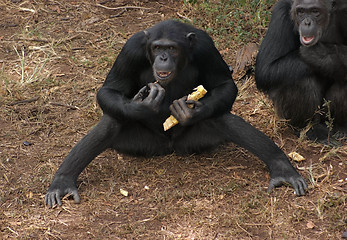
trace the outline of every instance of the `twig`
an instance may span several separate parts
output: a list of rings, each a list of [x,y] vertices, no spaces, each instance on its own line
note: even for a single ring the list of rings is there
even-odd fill
[[[37,101],[39,98],[40,97],[34,97],[34,98],[23,100],[13,102],[8,104],[8,106],[19,105],[27,103],[29,103]]]
[[[26,41],[41,42],[48,43],[51,41],[44,39],[37,39],[23,38],[18,38],[20,39],[16,39],[16,41],[20,40],[22,41]]]
[[[31,13],[36,13],[36,10],[27,8],[24,8],[20,7],[19,10],[24,11],[33,12]]]
[[[182,18],[190,22],[190,23],[194,22],[192,20],[187,17],[186,17],[182,15],[178,12],[176,14],[181,18]]]
[[[76,34],[76,35],[70,37],[57,41],[56,42],[60,44],[63,43],[71,41],[77,38],[80,38],[81,37],[80,34]]]
[[[80,109],[76,106],[66,104],[54,102],[50,102],[48,103],[54,106],[60,106],[69,108],[73,110],[77,110]]]
[[[14,41],[20,41],[18,40],[25,41],[31,41],[36,42],[51,43],[49,42],[56,43],[62,43],[74,40],[75,39],[80,37],[80,34],[76,34],[76,35],[59,40],[50,40],[52,41],[45,39],[29,38],[20,38],[12,40]]]
[[[6,228],[11,231],[11,232],[17,234],[15,235],[19,236],[18,232],[15,231],[9,227]]]
[[[101,5],[111,1],[113,0],[106,0],[101,2],[98,4],[102,4]]]
[[[134,6],[129,6],[115,7],[115,8],[104,6],[100,4],[96,4],[96,6],[104,8],[109,10],[113,10],[128,9],[143,9],[150,10],[151,8],[142,7]]]
[[[253,235],[239,225],[240,224],[236,221],[237,226],[246,233],[250,236],[252,237]]]
[[[110,16],[110,18],[113,18],[121,16],[122,14],[126,12],[126,9],[125,9],[119,13],[115,15]]]
[[[84,50],[86,48],[82,47],[74,47],[76,48],[71,48],[72,51],[80,50]]]

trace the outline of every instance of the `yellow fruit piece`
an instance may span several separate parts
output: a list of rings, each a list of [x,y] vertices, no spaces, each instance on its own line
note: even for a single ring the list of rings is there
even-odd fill
[[[123,196],[127,197],[129,193],[127,193],[129,192],[121,188],[120,191],[120,192]]]
[[[187,100],[192,100],[197,101],[203,97],[207,92],[207,90],[201,85],[200,85],[194,89],[195,91],[188,95]]]
[[[298,162],[306,160],[305,159],[303,156],[296,152],[292,152],[287,155],[293,160]]]
[[[164,131],[166,131],[175,125],[178,124],[178,121],[174,116],[170,115],[170,117],[166,119],[164,123],[163,122]]]
[[[201,85],[200,85],[194,89],[195,91],[188,95],[187,100],[192,100],[197,101],[203,97],[207,92],[207,90]],[[164,123],[163,122],[164,131],[166,131],[172,127],[178,124],[178,121],[174,116],[170,115],[170,117],[166,119]]]

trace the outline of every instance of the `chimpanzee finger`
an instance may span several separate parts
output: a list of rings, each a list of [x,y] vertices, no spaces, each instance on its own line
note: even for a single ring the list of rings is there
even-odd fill
[[[191,109],[188,106],[186,100],[185,100],[181,98],[182,99],[177,100],[177,102],[180,107],[180,110],[181,108],[185,116],[190,115],[190,113]]]
[[[308,187],[305,181],[303,181],[305,180],[301,178],[297,180],[297,184],[298,186],[296,190],[296,195],[298,196],[302,196],[306,194],[307,187]]]
[[[189,108],[185,100],[183,99],[179,99],[178,101],[177,99],[177,104],[179,111],[180,117],[179,122],[184,125],[188,120],[192,118],[192,109]]]
[[[77,189],[73,189],[75,190],[70,190],[69,194],[73,197],[75,203],[80,203],[80,197],[78,193]]]
[[[55,202],[60,206],[62,206],[62,204],[61,200],[62,196],[61,195],[57,193],[56,195],[55,193]]]
[[[49,207],[51,208],[52,207],[52,203],[51,198],[48,193],[47,195],[46,193],[45,198],[45,204]]]
[[[153,83],[149,83],[148,85],[149,89],[149,93],[147,97],[145,98],[150,101],[154,99],[157,96],[158,92],[158,87]]]
[[[275,187],[279,187],[279,186],[283,185],[284,181],[285,182],[284,178],[278,177],[274,178],[270,178],[272,179],[270,180],[267,192],[270,193]]]
[[[143,100],[144,96],[145,96],[147,91],[148,91],[147,88],[149,87],[145,86],[143,87],[139,90],[139,91],[133,98],[134,101]]]
[[[159,104],[160,103],[161,103],[165,96],[165,90],[160,84],[156,83],[154,83],[154,84],[158,91],[156,97],[155,95],[154,101]]]
[[[55,192],[51,192],[47,194],[46,194],[45,198],[45,202],[46,204],[49,208],[53,208],[54,206],[58,204],[60,206],[62,205],[61,200],[60,201],[61,196],[59,192],[60,191],[53,191]]]
[[[180,105],[179,102],[179,100],[176,100],[172,103],[174,104],[171,104],[169,108],[171,112],[171,113],[180,123],[180,119],[181,120],[185,118],[183,110]]]
[[[188,100],[186,101],[187,105],[189,105],[195,107],[199,107],[203,105],[201,102],[192,100]]]

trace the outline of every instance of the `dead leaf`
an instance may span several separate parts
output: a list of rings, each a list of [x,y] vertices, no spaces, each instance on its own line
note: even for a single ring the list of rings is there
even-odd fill
[[[30,199],[33,197],[33,192],[29,191],[31,192],[26,193],[26,197]]]
[[[309,229],[313,229],[315,226],[315,224],[311,221],[310,220],[307,224],[307,228]]]
[[[300,162],[305,160],[305,158],[303,156],[296,152],[292,152],[287,155],[293,160],[297,162]]]
[[[256,58],[258,51],[258,45],[254,43],[249,43],[241,49],[236,53],[236,64],[234,68],[233,75],[234,80],[240,80],[255,63]]]

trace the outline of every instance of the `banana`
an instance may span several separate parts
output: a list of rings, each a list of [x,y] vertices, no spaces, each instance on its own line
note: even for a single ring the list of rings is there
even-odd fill
[[[192,100],[197,101],[203,97],[207,92],[207,90],[201,85],[200,85],[194,89],[195,91],[188,95],[187,100]],[[163,122],[164,131],[166,131],[172,127],[178,124],[178,121],[174,116],[170,115],[170,117],[166,119],[164,123]],[[189,105],[187,106],[191,108],[194,106],[189,106]]]

